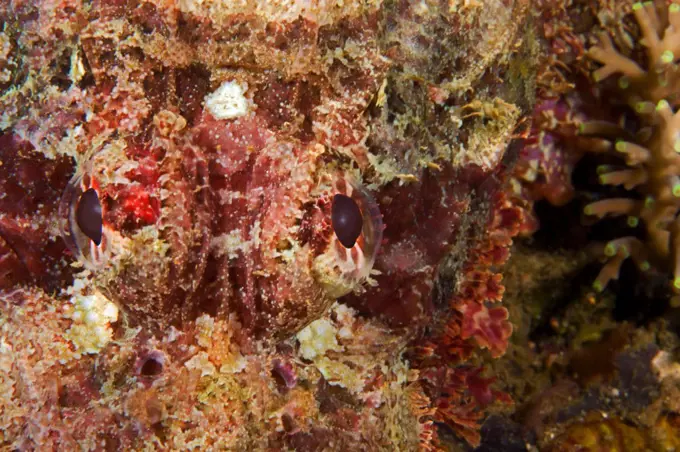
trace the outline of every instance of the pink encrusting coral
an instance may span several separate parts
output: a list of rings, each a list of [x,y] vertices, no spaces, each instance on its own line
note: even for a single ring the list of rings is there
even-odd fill
[[[511,156],[505,154],[524,113],[532,109],[512,69],[513,54],[525,45],[522,24],[528,10],[528,1],[491,0],[483,8],[462,4],[369,2],[174,1],[8,2],[0,6],[0,129],[0,443],[3,447],[23,449],[83,449],[370,450],[438,449],[438,426],[447,425],[470,444],[477,444],[486,408],[495,401],[509,401],[470,360],[485,348],[493,358],[504,353],[512,328],[501,302],[503,289],[499,272],[520,225],[520,213],[501,192]]]
[[[605,152],[619,156],[619,164],[602,166],[598,171],[600,184],[624,187],[632,196],[604,199],[588,204],[584,210],[586,214],[600,218],[607,216],[627,216],[627,222],[632,229],[640,224],[644,229],[644,236],[638,237],[633,234],[610,241],[603,250],[608,259],[594,284],[596,289],[602,290],[611,279],[617,278],[622,263],[629,257],[644,271],[654,269],[670,273],[673,290],[680,293],[680,221],[677,216],[680,205],[680,143],[678,135],[680,128],[680,116],[676,113],[678,106],[677,90],[679,82],[677,61],[680,56],[680,3],[662,4],[648,3],[634,3],[632,10],[640,30],[639,42],[634,48],[618,50],[608,34],[603,33],[598,44],[589,49],[588,56],[603,65],[592,73],[596,83],[616,75],[616,94],[621,103],[628,106],[637,114],[635,129],[620,123],[600,121],[584,121],[579,134],[598,138],[587,151],[600,153]],[[639,46],[645,49],[646,66],[641,66],[631,54]]]

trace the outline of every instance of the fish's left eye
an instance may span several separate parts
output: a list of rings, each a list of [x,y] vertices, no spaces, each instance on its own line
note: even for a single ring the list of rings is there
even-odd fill
[[[76,222],[81,231],[98,246],[101,244],[102,236],[102,210],[98,195],[95,189],[89,188],[81,195],[77,203],[75,215]]]
[[[341,244],[346,248],[352,248],[361,234],[363,227],[363,217],[360,209],[356,202],[350,197],[343,194],[335,194],[333,199],[331,215],[331,221],[334,232]]]

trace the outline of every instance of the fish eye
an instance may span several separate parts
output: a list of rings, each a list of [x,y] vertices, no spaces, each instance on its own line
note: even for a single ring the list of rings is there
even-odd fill
[[[81,231],[98,246],[101,244],[102,236],[102,209],[98,194],[95,189],[89,188],[81,195],[77,203],[75,215],[76,222]]]
[[[61,232],[63,240],[75,258],[84,263],[87,268],[92,269],[100,268],[107,259],[108,238],[105,231],[103,218],[105,213],[96,187],[92,186],[92,180],[87,174],[79,173],[74,176],[67,186],[62,196],[59,209],[61,220]]]
[[[333,199],[331,215],[331,223],[335,234],[342,245],[346,248],[353,248],[363,229],[363,217],[360,209],[356,202],[351,198],[343,194],[335,194]]]
[[[319,246],[319,254],[314,258],[313,271],[314,277],[322,284],[328,296],[338,298],[354,290],[360,290],[361,285],[369,279],[382,239],[383,222],[379,207],[368,190],[364,188],[356,178],[346,173],[335,174],[329,183],[322,186],[317,205],[322,213],[318,218],[320,225],[317,230],[320,240],[311,242]]]
[[[64,241],[73,256],[89,270],[102,270],[110,267],[111,261],[120,258],[127,253],[126,243],[144,228],[155,224],[160,214],[160,189],[158,183],[159,169],[144,156],[135,156],[135,149],[122,139],[105,143],[102,147],[82,156],[71,179],[63,192],[59,207],[60,231]]]

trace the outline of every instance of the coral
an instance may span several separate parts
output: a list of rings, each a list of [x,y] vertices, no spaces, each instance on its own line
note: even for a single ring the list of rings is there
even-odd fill
[[[660,417],[655,426],[654,432],[657,436],[657,440],[661,450],[672,450],[680,447],[680,415],[671,413]]]
[[[472,360],[486,348],[493,358],[504,353],[512,328],[501,302],[503,291],[499,270],[519,229],[519,212],[500,191],[515,152],[516,128],[532,106],[521,80],[534,73],[513,70],[517,52],[524,51],[528,0],[491,0],[484,9],[457,2],[166,1],[49,1],[0,4],[0,190],[0,337],[2,446],[7,448],[166,449],[293,450],[409,450],[439,448],[438,424],[445,424],[474,445],[488,406],[508,398]]]
[[[503,194],[494,199],[495,206],[490,221],[490,234],[471,249],[473,256],[460,279],[457,294],[448,302],[452,313],[449,319],[439,324],[414,351],[414,359],[423,372],[424,387],[426,392],[435,402],[434,420],[450,425],[455,432],[473,444],[478,444],[480,439],[478,428],[482,415],[480,410],[494,401],[512,403],[508,395],[500,391],[489,389],[495,379],[479,377],[483,369],[464,364],[470,357],[476,345],[490,349],[492,356],[498,357],[505,352],[512,329],[505,308],[487,305],[500,301],[503,291],[498,270],[508,257],[512,238],[519,233],[521,213],[519,208],[511,203]]]
[[[498,387],[511,393],[517,408],[510,414],[500,414],[494,432],[501,437],[520,435],[520,445],[543,450],[666,450],[674,444],[678,401],[677,326],[677,318],[672,315],[656,317],[637,325],[617,319],[621,303],[613,291],[595,293],[589,288],[593,272],[599,270],[597,263],[588,264],[588,256],[578,251],[546,251],[527,240],[523,242],[519,254],[515,248],[504,279],[508,287],[503,303],[509,310],[516,329],[507,355],[492,364]],[[636,310],[643,304],[637,294],[630,297],[630,302]],[[483,446],[498,444],[483,435]]]
[[[522,206],[523,216],[521,233],[529,236],[539,229],[539,221],[534,212],[534,205],[541,200],[556,206],[563,206],[572,200],[576,192],[572,182],[572,175],[575,167],[585,152],[580,146],[579,125],[590,116],[588,109],[584,106],[589,88],[583,81],[583,70],[578,63],[583,59],[588,32],[577,33],[574,29],[579,27],[580,22],[589,23],[588,4],[568,1],[537,1],[535,13],[539,31],[537,57],[540,62],[535,89],[536,100],[528,128],[509,182],[508,190],[513,194],[514,202]]]
[[[521,150],[510,181],[510,189],[517,203],[523,207],[522,235],[530,235],[539,229],[539,222],[533,210],[534,203],[544,200],[555,206],[563,206],[574,198],[575,192],[571,179],[576,164],[585,152],[578,147],[577,133],[578,127],[585,117],[577,109],[569,105],[566,100],[559,97],[549,97],[538,102],[533,113],[532,126]]]
[[[452,300],[452,306],[462,314],[461,338],[465,339],[474,337],[479,346],[489,349],[493,357],[502,356],[507,347],[507,343],[512,331],[512,326],[509,322],[507,312],[504,308],[487,306],[487,304],[501,301],[504,289],[501,283],[502,275],[497,271],[507,260],[512,239],[519,233],[520,214],[518,209],[503,195],[498,197],[490,224],[490,234],[488,242],[480,245],[477,249],[472,264],[465,271],[457,297]]]
[[[549,56],[539,78],[541,88],[534,113],[533,126],[520,155],[510,187],[519,203],[524,206],[524,232],[532,234],[539,226],[532,210],[535,201],[543,200],[560,207],[571,201],[576,193],[572,180],[575,167],[585,156],[602,164],[596,168],[600,191],[581,187],[579,197],[591,199],[583,211],[590,221],[607,217],[623,217],[631,233],[605,243],[601,249],[607,261],[594,284],[595,290],[602,291],[609,281],[617,278],[622,264],[630,256],[641,270],[671,275],[671,287],[676,293],[675,232],[677,160],[675,146],[677,100],[673,92],[677,83],[676,60],[678,3],[647,3],[599,5],[596,15],[606,30],[596,37],[590,28],[576,33],[577,22],[558,7],[541,9]],[[586,22],[596,14],[581,6],[573,13]],[[637,25],[627,21],[631,9]],[[590,69],[595,63],[600,66],[590,76]],[[616,227],[616,235],[625,228]],[[588,43],[597,40],[588,50]]]
[[[680,268],[677,263],[677,250],[680,245],[676,215],[679,205],[680,186],[678,179],[677,133],[678,129],[677,101],[675,93],[678,82],[676,63],[680,42],[680,4],[658,5],[651,3],[635,3],[632,9],[640,28],[640,42],[645,47],[646,67],[641,67],[633,58],[617,50],[608,34],[602,34],[598,45],[593,46],[587,53],[590,58],[603,65],[593,73],[594,81],[600,82],[613,75],[617,76],[616,82],[619,99],[635,111],[637,122],[634,130],[622,124],[598,121],[586,121],[581,125],[580,135],[600,137],[599,144],[588,148],[589,152],[607,152],[620,156],[616,164],[599,168],[600,184],[623,187],[631,195],[600,200],[587,205],[583,211],[588,215],[601,218],[607,216],[627,216],[629,225],[634,228],[639,224],[645,230],[642,238],[630,235],[607,242],[604,252],[608,259],[593,286],[601,291],[611,279],[617,278],[623,261],[630,257],[644,271],[653,266],[661,272],[671,274],[672,286],[676,292],[680,291]]]

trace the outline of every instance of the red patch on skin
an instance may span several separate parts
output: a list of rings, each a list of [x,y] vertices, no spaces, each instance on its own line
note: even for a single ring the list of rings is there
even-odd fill
[[[149,194],[148,188],[140,185],[122,185],[118,184],[109,188],[106,193],[101,194],[102,200],[104,218],[104,222],[117,230],[133,230],[138,228],[156,223],[160,216],[160,200]]]
[[[156,194],[160,190],[159,180],[160,176],[159,168],[162,157],[157,149],[153,149],[147,146],[131,144],[126,152],[130,159],[136,161],[138,165],[126,172],[124,176],[130,180],[131,184],[122,184],[108,185],[102,193],[97,180],[92,181],[92,186],[98,190],[104,207],[103,212],[105,223],[112,226],[116,229],[134,229],[156,223],[160,216],[161,203]]]
[[[128,158],[137,161],[140,165],[126,172],[124,175],[132,181],[137,182],[145,186],[157,186],[159,177],[159,166],[162,159],[162,152],[157,149],[139,145],[131,144],[126,151]]]
[[[150,197],[148,193],[144,191],[140,188],[134,187],[133,188],[124,200],[122,206],[125,213],[132,215],[138,224],[140,223],[146,225],[153,224],[157,221],[160,214],[160,203],[158,199]]]

